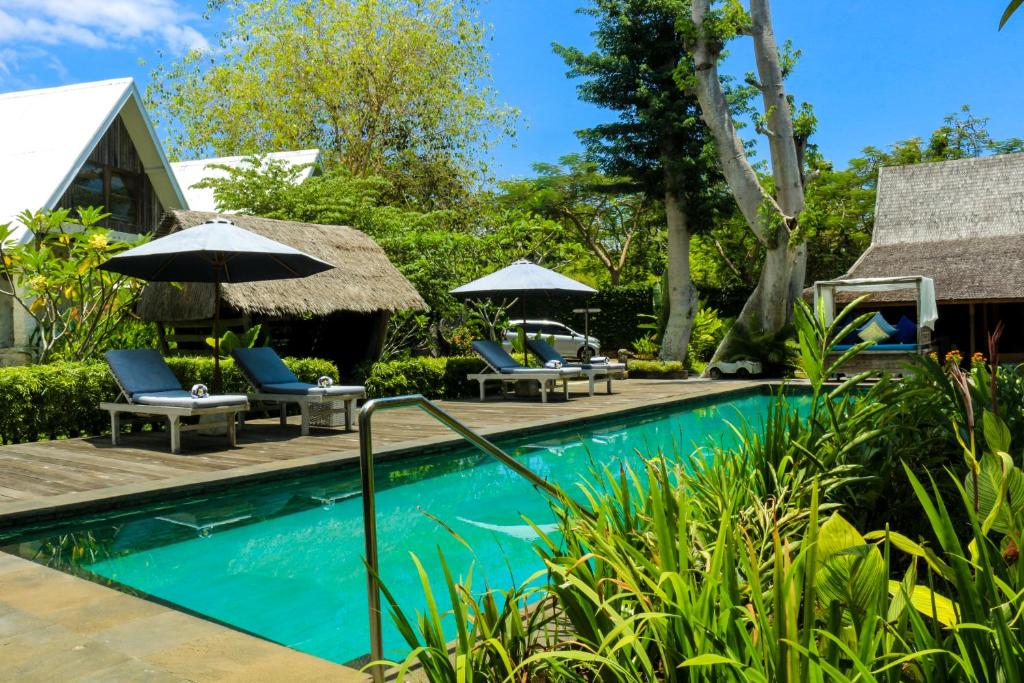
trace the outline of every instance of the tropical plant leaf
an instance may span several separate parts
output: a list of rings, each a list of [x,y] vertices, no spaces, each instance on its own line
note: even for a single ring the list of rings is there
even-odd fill
[[[1004,421],[998,416],[986,409],[983,414],[983,434],[989,450],[996,452],[1000,451],[1009,452],[1010,448],[1011,434],[1009,429]]]
[[[821,568],[816,577],[816,587],[826,604],[832,601],[837,601],[859,614],[864,614],[876,609],[886,589],[886,578],[885,564],[879,550],[866,542],[863,536],[838,513],[834,513],[820,528],[818,538],[818,550]]]
[[[932,591],[927,586],[915,585],[909,595],[910,603],[917,611],[926,616],[934,618],[946,627],[958,625],[959,621],[958,615],[959,611],[955,603],[948,598]],[[898,584],[900,591],[904,588]]]

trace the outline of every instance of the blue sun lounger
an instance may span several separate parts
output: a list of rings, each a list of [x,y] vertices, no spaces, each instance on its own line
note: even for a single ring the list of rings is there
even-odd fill
[[[602,379],[606,382],[608,395],[612,393],[612,379],[625,379],[626,366],[624,363],[612,362],[592,362],[580,363],[573,361],[568,361],[553,347],[545,341],[540,339],[527,339],[527,348],[544,362],[556,361],[562,364],[562,368],[578,369],[582,375],[588,378],[589,384],[589,395],[594,396],[595,380]]]
[[[329,406],[335,401],[344,401],[345,429],[352,430],[352,416],[356,400],[366,396],[365,387],[335,385],[327,387],[301,382],[271,347],[235,349],[233,353],[238,367],[255,390],[249,393],[249,399],[280,404],[280,421],[282,425],[287,424],[287,403],[298,404],[301,415],[301,435],[308,435],[310,427],[310,406],[314,404]]]
[[[236,415],[248,409],[248,401],[245,395],[220,395],[195,398],[190,391],[184,389],[159,352],[153,349],[109,350],[104,355],[121,393],[116,401],[100,403],[100,409],[110,412],[112,444],[116,446],[120,440],[121,414],[158,415],[168,418],[172,453],[180,453],[181,432],[199,429],[211,429],[211,423],[181,425],[180,418],[207,415],[223,415],[226,422],[228,442],[232,446],[236,445],[235,426]]]
[[[472,349],[484,360],[490,372],[468,374],[466,379],[478,381],[480,390],[480,401],[485,401],[485,382],[500,380],[504,396],[507,383],[523,380],[533,380],[539,383],[542,402],[547,402],[548,392],[554,389],[557,382],[562,382],[564,397],[568,401],[568,380],[577,378],[582,374],[578,368],[529,368],[519,363],[498,344],[491,341],[472,341]]]

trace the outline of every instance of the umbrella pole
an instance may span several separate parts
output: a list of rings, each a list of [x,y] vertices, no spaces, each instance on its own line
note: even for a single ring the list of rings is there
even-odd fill
[[[214,348],[214,358],[213,393],[218,394],[222,392],[222,381],[220,364],[219,327],[221,296],[219,277],[219,273],[214,282],[215,293],[213,326]]]
[[[523,334],[523,365],[528,366],[528,355],[526,341],[526,335],[527,335],[525,327],[526,319],[526,304],[525,297],[520,297],[521,309],[521,315]]]

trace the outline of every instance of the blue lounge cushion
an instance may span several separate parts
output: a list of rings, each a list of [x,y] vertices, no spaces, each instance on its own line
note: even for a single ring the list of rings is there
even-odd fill
[[[896,325],[896,331],[890,341],[897,343],[908,344],[915,344],[917,341],[917,324],[904,315]]]
[[[262,385],[261,389],[266,392],[271,393],[297,395],[326,396],[347,396],[365,393],[365,386],[353,386],[333,385],[329,387],[321,387],[317,385],[299,382],[290,382],[288,383]]]
[[[861,340],[882,343],[889,339],[897,329],[889,324],[880,312],[876,312],[868,321],[858,329],[858,335]]]
[[[544,340],[538,339],[527,339],[527,345],[529,350],[539,357],[543,362],[558,361],[564,364],[566,360],[559,352]]]
[[[129,398],[134,398],[136,394],[173,391],[183,391],[181,384],[159,352],[154,349],[125,349],[107,351],[104,355],[111,370],[120,385],[125,391]]]
[[[300,383],[298,378],[285,364],[275,350],[269,347],[260,347],[256,348],[241,348],[233,350],[233,354],[243,373],[256,387],[261,389],[269,385],[279,385]]]
[[[508,352],[495,342],[489,341],[478,340],[471,343],[472,348],[490,365],[496,369],[503,371],[509,369],[524,368],[521,363],[517,362]]]
[[[226,394],[211,396],[204,398],[194,398],[189,391],[179,389],[175,390],[138,393],[132,396],[132,402],[141,405],[163,406],[187,408],[208,408],[234,406],[245,407],[248,400],[246,396]]]

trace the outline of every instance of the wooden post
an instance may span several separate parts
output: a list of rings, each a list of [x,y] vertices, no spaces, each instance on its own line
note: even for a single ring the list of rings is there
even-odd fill
[[[970,337],[969,344],[969,351],[972,358],[976,350],[976,327],[975,304],[976,303],[972,302],[969,305],[969,333]]]

